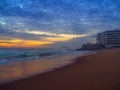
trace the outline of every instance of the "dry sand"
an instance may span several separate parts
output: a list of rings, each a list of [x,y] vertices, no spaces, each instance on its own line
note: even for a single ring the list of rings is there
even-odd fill
[[[84,56],[79,58],[77,58],[75,63],[65,67],[46,73],[37,75],[30,78],[14,81],[10,83],[7,83],[3,85],[0,85],[0,90],[120,90],[120,49],[112,49],[110,50],[105,50],[93,55]]]

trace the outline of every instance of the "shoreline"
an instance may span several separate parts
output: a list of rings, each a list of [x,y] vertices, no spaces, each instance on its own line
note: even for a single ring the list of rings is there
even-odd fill
[[[17,80],[29,78],[39,74],[50,72],[59,68],[61,68],[69,65],[74,63],[76,58],[89,55],[97,53],[95,52],[85,51],[83,52],[79,51],[81,52],[75,52],[64,55],[45,57],[41,58],[35,59],[24,61],[22,61],[10,63],[3,65],[0,66],[0,84],[3,84],[13,82]]]
[[[0,90],[34,90],[34,89],[38,90],[42,89],[40,90],[120,90],[120,53],[120,49],[112,49],[110,50],[106,50],[100,51],[96,54],[84,56],[77,58],[74,63],[71,64],[55,70],[41,74],[39,74],[29,78],[18,80],[8,83],[1,85],[0,86]]]
[[[92,54],[92,53],[95,53],[93,51],[76,51],[71,53],[61,54],[61,55],[57,55],[58,54],[50,55],[50,56],[43,56],[43,57],[28,57],[28,58],[20,58],[18,59],[17,58],[13,60],[7,60],[7,62],[0,63],[0,66],[3,66],[4,65],[12,64],[12,63],[19,63],[19,62],[29,62],[29,61],[33,61],[33,60],[42,60],[42,59],[49,59],[49,58],[64,57],[64,56],[72,55],[72,54],[78,54],[79,52],[84,52],[84,54],[82,53],[83,55],[82,56],[87,55],[87,54]],[[2,59],[1,61],[3,61]],[[96,52],[96,51],[95,52]],[[92,52],[92,53],[91,52]],[[6,61],[6,60],[5,61]]]

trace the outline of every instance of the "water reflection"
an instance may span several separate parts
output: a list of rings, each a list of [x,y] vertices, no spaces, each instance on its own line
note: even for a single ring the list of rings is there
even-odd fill
[[[39,73],[41,73],[49,71],[54,69],[65,65],[68,64],[72,63],[74,60],[71,59],[75,58],[79,56],[79,54],[74,54],[76,55],[72,55],[60,56],[59,57],[57,56],[55,57],[43,58],[45,60],[39,60],[41,59],[36,60],[32,60],[23,62],[10,63],[10,64],[0,66],[0,83],[2,83],[18,79],[23,78],[24,78],[35,75]]]

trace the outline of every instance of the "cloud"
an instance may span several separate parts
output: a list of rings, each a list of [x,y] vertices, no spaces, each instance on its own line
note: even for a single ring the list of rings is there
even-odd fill
[[[37,35],[45,35],[49,36],[45,38],[44,36],[44,40],[51,41],[55,42],[66,41],[77,38],[85,37],[89,35],[87,34],[68,34],[60,33],[56,33],[46,32],[38,30],[28,31],[30,30],[25,30],[24,33],[32,34]]]
[[[39,47],[37,48],[43,47],[43,46],[48,44],[52,44],[52,42],[47,41],[33,40],[29,40],[15,39],[11,39],[13,40],[9,40],[9,42],[5,40],[0,40],[0,47],[13,48],[34,48],[37,47],[35,48]]]
[[[0,40],[4,40],[0,42],[1,44],[4,43],[5,45],[9,43],[14,46],[14,43],[16,47],[19,43],[26,42],[30,44],[32,42],[38,42],[40,43],[36,45],[38,46],[41,45],[58,43],[63,42],[63,43],[77,39],[82,39],[87,37],[92,38],[90,37],[94,37],[95,40],[95,35],[99,32],[101,32],[107,30],[115,29],[119,29],[120,27],[119,22],[120,24],[120,1],[118,0],[1,0],[0,3]],[[91,41],[93,40],[86,39],[86,41]],[[15,41],[18,40],[18,42],[12,42]],[[27,46],[27,44],[24,45]]]
[[[18,30],[14,30],[8,33],[9,32],[3,32],[0,37],[0,47],[5,47],[9,48],[7,47],[12,48],[12,47],[17,48],[23,48],[21,47],[25,48],[40,47],[41,47],[52,44],[59,42],[65,42],[76,38],[80,38],[88,36],[88,34],[70,34],[58,33],[48,32],[37,30],[22,30],[24,31]],[[12,36],[10,34],[11,32]]]

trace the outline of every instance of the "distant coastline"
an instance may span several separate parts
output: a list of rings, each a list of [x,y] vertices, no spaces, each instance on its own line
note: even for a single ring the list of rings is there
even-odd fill
[[[81,50],[100,50],[109,49],[120,48],[120,30],[112,30],[110,31],[105,31],[97,34],[96,37],[96,43],[89,43],[83,44],[81,48],[77,49],[78,51]]]

